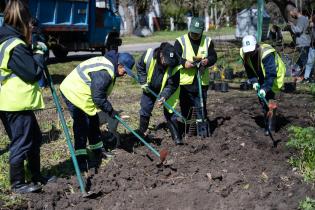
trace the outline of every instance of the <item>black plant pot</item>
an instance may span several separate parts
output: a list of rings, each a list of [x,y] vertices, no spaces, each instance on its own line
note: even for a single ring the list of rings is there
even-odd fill
[[[213,89],[216,91],[221,91],[221,87],[222,83],[214,83],[213,85]]]
[[[251,90],[252,89],[252,85],[247,83],[248,82],[242,82],[240,85],[240,90],[245,91],[247,90]]]
[[[216,80],[220,80],[221,78],[221,73],[222,72],[219,71],[215,72],[214,79]]]
[[[232,80],[233,78],[233,69],[229,68],[226,68],[224,71],[225,79]]]
[[[228,92],[229,88],[229,86],[227,82],[222,82],[221,85],[221,92]]]
[[[215,80],[215,72],[210,72],[210,80]]]
[[[288,82],[284,83],[284,92],[289,93],[295,92],[296,90],[296,83],[294,82]]]

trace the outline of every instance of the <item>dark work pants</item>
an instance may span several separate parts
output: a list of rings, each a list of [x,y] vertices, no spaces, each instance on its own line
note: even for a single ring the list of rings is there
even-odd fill
[[[140,112],[140,116],[143,116],[149,118],[151,117],[152,110],[153,110],[156,99],[156,97],[149,93],[143,92],[143,93],[141,97],[140,105],[141,107]],[[175,120],[176,118],[175,114],[173,113],[169,113],[165,107],[164,108],[164,115],[167,121],[171,120]]]
[[[187,119],[190,119],[191,117],[192,107],[201,107],[200,101],[199,94],[198,92],[192,92],[188,91],[186,87],[181,86],[180,93],[180,106],[182,115]],[[202,86],[202,92],[204,107],[205,118],[207,118],[207,111],[206,107],[207,95],[207,91],[209,86]],[[197,118],[200,119],[201,119],[201,111],[197,111]]]
[[[37,164],[34,167],[39,167],[40,150],[40,146],[42,141],[42,135],[40,129],[33,111],[24,111],[12,112],[0,111],[0,117],[3,123],[10,140],[11,140],[9,150],[10,151],[9,160],[10,164],[18,164],[22,162],[26,159],[30,160],[29,161],[29,166],[33,168],[33,164]]]
[[[98,115],[90,116],[74,105],[67,99],[62,95],[65,102],[70,112],[71,116],[73,119],[73,129],[75,146],[74,144],[75,150],[77,150],[86,149],[87,139],[89,140],[89,145],[95,145],[101,142],[102,142],[101,134],[99,126],[100,126],[99,119]]]
[[[297,49],[299,53],[299,57],[296,63],[300,68],[303,73],[304,71],[304,69],[307,63],[309,48],[310,47],[298,47]]]

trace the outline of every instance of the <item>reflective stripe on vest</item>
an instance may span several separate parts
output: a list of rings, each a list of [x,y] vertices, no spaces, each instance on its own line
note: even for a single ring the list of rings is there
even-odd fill
[[[92,97],[91,88],[91,79],[89,75],[90,72],[101,71],[107,71],[112,79],[110,86],[106,89],[106,95],[109,96],[113,88],[115,81],[114,67],[112,63],[107,59],[103,56],[99,56],[87,60],[79,64],[64,80],[60,85],[60,89],[63,94],[70,102],[90,116],[96,115],[98,109],[93,101]]]
[[[84,72],[89,69],[98,68],[110,70],[111,71],[108,71],[112,78],[113,78],[114,72],[114,67],[112,65],[100,63],[95,63],[97,64],[92,64],[81,67],[79,66],[76,68],[77,72],[83,81],[90,87],[91,85],[91,81],[90,77],[87,76]]]
[[[37,82],[33,83],[29,83],[25,82],[16,75],[14,74],[12,70],[8,68],[8,65],[12,52],[16,46],[20,45],[26,45],[25,42],[18,38],[11,38],[0,44],[0,107],[0,111],[14,111],[35,110],[45,108],[44,103],[40,88],[39,87]]]
[[[261,50],[259,54],[260,58],[260,63],[263,75],[266,76],[266,71],[262,61],[266,56],[272,53],[274,54],[275,58],[276,66],[277,76],[274,81],[272,88],[272,91],[276,93],[277,92],[279,92],[282,87],[284,83],[284,79],[286,71],[286,67],[281,58],[273,47],[267,44],[261,44],[260,46],[260,50]],[[242,48],[240,48],[240,55],[243,61],[244,62],[248,62],[248,64],[252,70],[254,74],[258,77],[258,75],[255,68],[253,66],[251,60],[247,59],[247,61],[244,61],[244,54]]]
[[[151,49],[148,49],[144,59],[144,63],[146,64],[147,80],[148,85],[151,82],[154,70],[156,63],[156,59],[153,58],[153,49],[149,48]],[[161,86],[160,93],[162,92],[167,82],[167,79],[175,74],[179,70],[181,66],[178,66],[172,69],[168,67],[165,72],[163,77]],[[171,106],[174,108],[175,108],[178,102],[180,90],[180,88],[179,86],[176,90],[170,97],[166,102]],[[169,109],[167,109],[169,113],[172,113],[173,111]]]
[[[193,48],[190,42],[188,34],[186,34],[176,39],[181,43],[183,53],[182,54],[182,58],[183,58],[191,62],[193,62],[193,57],[196,56],[204,58],[208,56],[208,49],[210,45],[211,41],[211,38],[203,35],[202,36],[200,44],[197,55],[195,55]],[[195,66],[194,68],[184,69],[186,68],[180,69],[181,73],[180,84],[183,85],[189,85],[193,83],[194,78],[196,74],[196,70]],[[209,83],[209,72],[207,71],[203,71],[205,72],[201,75],[202,85],[208,85]]]

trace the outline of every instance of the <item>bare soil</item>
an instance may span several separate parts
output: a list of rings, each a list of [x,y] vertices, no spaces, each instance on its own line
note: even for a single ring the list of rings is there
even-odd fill
[[[68,178],[59,178],[57,182],[46,185],[42,193],[27,195],[24,208],[39,209],[258,209],[297,209],[298,203],[307,196],[315,198],[315,191],[311,184],[304,182],[302,177],[296,172],[288,162],[288,158],[296,152],[289,149],[285,145],[289,138],[287,128],[291,125],[309,126],[312,122],[308,112],[314,110],[315,104],[314,99],[311,95],[303,94],[282,94],[279,101],[277,133],[273,134],[277,140],[281,140],[277,148],[273,148],[270,138],[263,133],[263,121],[262,112],[257,99],[252,91],[245,91],[231,90],[227,93],[223,93],[211,91],[208,92],[208,109],[211,122],[212,136],[206,139],[195,137],[185,139],[186,145],[182,146],[175,146],[169,134],[162,125],[157,126],[157,130],[152,130],[154,141],[153,145],[158,149],[167,148],[169,152],[165,165],[156,165],[160,161],[144,146],[138,146],[131,152],[124,149],[118,149],[117,154],[106,166],[102,167],[96,172],[91,172],[88,181],[90,190],[97,194],[91,198],[84,198],[80,195],[75,176]],[[125,142],[135,140],[126,135]],[[152,123],[161,122],[163,118],[156,120]]]

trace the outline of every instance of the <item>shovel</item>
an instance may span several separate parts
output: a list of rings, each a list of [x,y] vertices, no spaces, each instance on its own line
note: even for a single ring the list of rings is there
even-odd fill
[[[44,70],[44,74],[48,82],[53,98],[63,129],[66,139],[67,144],[70,152],[71,158],[72,159],[76,174],[80,186],[80,190],[84,198],[85,197],[90,197],[95,195],[95,193],[86,191],[86,185],[81,175],[77,160],[71,140],[70,133],[65,120],[64,115],[62,111],[61,105],[55,89],[54,85],[48,70],[45,66]]]
[[[165,101],[163,101],[163,105],[167,108],[174,112],[177,116],[178,121],[179,121],[186,124],[187,123],[187,119],[184,117],[170,105]],[[149,87],[147,88],[149,92],[159,100],[160,98],[161,97],[152,90]],[[128,75],[131,77],[139,84],[140,84],[139,80],[136,75]]]
[[[158,157],[159,157],[161,162],[159,163],[163,163],[166,159],[166,155],[167,157],[168,151],[165,149],[164,149],[159,152],[154,148],[147,142],[136,132],[130,127],[129,127],[127,123],[121,119],[118,115],[115,115],[115,118],[128,130],[139,139],[142,143]]]
[[[257,95],[263,102],[267,107],[268,105],[269,110],[266,117],[271,118],[273,114],[273,110],[277,108],[277,104],[273,103],[268,103],[268,102],[265,97],[261,96],[259,93],[260,88],[258,86],[257,91]],[[267,130],[270,137],[273,143],[273,147],[277,147],[277,146],[280,141],[281,140],[275,140],[269,127],[270,126],[267,126]]]
[[[205,138],[210,136],[210,127],[208,121],[205,119],[204,106],[203,98],[202,93],[201,74],[201,68],[200,66],[202,58],[198,57],[194,57],[194,63],[193,63],[197,68],[198,89],[199,91],[200,109],[201,114],[199,116],[199,120],[198,117],[196,121],[197,125],[197,135],[202,137]]]
[[[120,145],[120,136],[118,132],[117,133],[118,122],[119,124],[118,120],[115,119],[108,115],[109,114],[102,111],[97,113],[99,114],[98,115],[101,123],[107,123],[108,131],[112,134],[113,134],[116,140],[116,147],[117,149]]]

